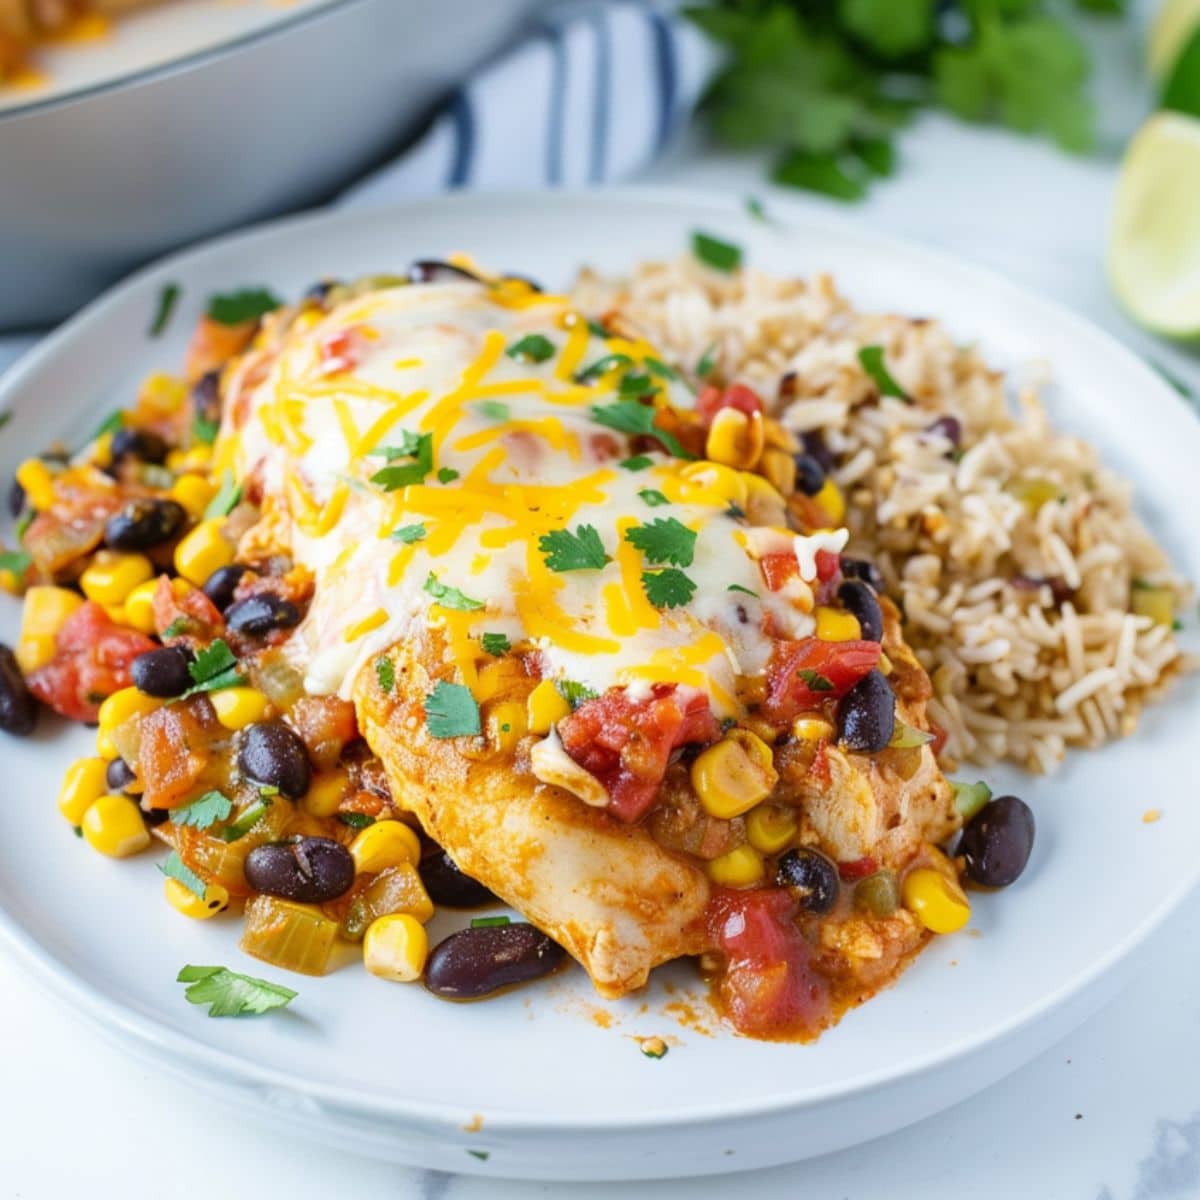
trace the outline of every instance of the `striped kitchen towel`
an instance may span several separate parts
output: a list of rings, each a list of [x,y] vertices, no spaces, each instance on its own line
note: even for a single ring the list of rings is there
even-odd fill
[[[660,155],[687,120],[715,64],[715,54],[697,29],[667,9],[631,0],[562,5],[546,13],[516,47],[484,67],[456,93],[423,136],[400,157],[344,192],[341,204],[380,207],[401,196],[456,189],[499,190],[595,185],[627,178]]]

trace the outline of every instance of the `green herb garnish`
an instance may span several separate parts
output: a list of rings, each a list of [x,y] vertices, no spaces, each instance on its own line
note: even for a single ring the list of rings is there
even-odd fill
[[[883,347],[876,345],[862,347],[858,352],[858,359],[863,368],[876,384],[881,394],[899,398],[911,403],[911,399],[886,368]]]
[[[451,482],[459,477],[459,472],[452,468],[444,467],[437,470],[437,478],[439,482],[446,484]]]
[[[384,455],[389,464],[371,476],[371,482],[390,492],[404,487],[421,483],[433,468],[433,437],[431,433],[415,434],[404,430],[399,445],[385,447],[375,453]],[[412,462],[394,466],[394,459],[411,458]]]
[[[768,221],[768,217],[763,202],[758,196],[752,195],[745,196],[744,205],[747,213],[756,220],[762,222]]]
[[[181,287],[176,283],[170,283],[163,286],[160,292],[155,316],[148,331],[150,337],[158,337],[164,332],[169,323],[181,293]]]
[[[107,434],[114,433],[123,427],[124,421],[124,414],[122,410],[116,410],[108,415],[95,430],[89,441],[94,441]]]
[[[682,571],[675,568],[667,568],[659,570],[642,572],[643,587],[650,603],[659,609],[679,607],[688,603],[697,588],[695,582]]]
[[[692,235],[691,244],[693,253],[698,260],[719,271],[727,273],[734,271],[742,264],[742,249],[738,246],[701,231],[695,231]]]
[[[649,436],[659,441],[667,451],[679,458],[692,459],[696,457],[687,451],[673,434],[659,427],[655,422],[657,410],[636,400],[624,399],[605,406],[592,406],[591,418],[599,424],[627,434]]]
[[[178,698],[185,699],[193,695],[245,684],[245,677],[238,671],[236,657],[224,640],[217,638],[207,647],[200,650],[195,659],[187,668],[194,683]]]
[[[430,572],[423,586],[423,590],[432,597],[442,607],[459,611],[476,611],[485,608],[485,602],[470,598],[458,589],[440,582],[434,573]]]
[[[633,361],[629,356],[623,353],[611,353],[603,356],[581,370],[575,375],[575,381],[579,383],[587,383],[619,367],[632,365]]]
[[[511,918],[506,915],[500,915],[496,916],[471,918],[470,928],[481,928],[502,927],[511,924]]]
[[[695,372],[699,379],[706,380],[715,368],[716,357],[719,347],[715,341],[709,345],[696,365]]]
[[[834,690],[834,685],[827,677],[813,669],[801,668],[796,671],[796,675],[803,681],[810,691],[817,692],[828,692]]]
[[[643,455],[635,455],[620,461],[618,464],[621,468],[634,472],[641,471],[653,465],[653,460],[647,456]]]
[[[564,679],[554,681],[556,689],[573,710],[584,701],[597,698],[597,692],[576,681]]]
[[[400,527],[393,531],[390,536],[391,540],[407,544],[414,543],[423,539],[428,535],[424,523],[417,523]]]
[[[207,888],[203,880],[185,864],[176,851],[172,850],[168,856],[158,867],[164,876],[178,881],[201,900],[205,898]]]
[[[528,334],[506,349],[506,355],[512,358],[537,363],[548,361],[556,352],[554,344],[545,336],[538,334]]]
[[[375,823],[375,818],[369,814],[351,811],[336,813],[337,819],[348,827],[359,830],[369,827]]]
[[[379,656],[374,663],[375,673],[379,687],[385,693],[391,693],[395,683],[395,669],[393,661],[385,656]]]
[[[186,806],[173,808],[170,815],[172,823],[176,826],[188,826],[198,829],[206,829],[219,821],[227,819],[232,809],[232,802],[220,791],[212,790]]]
[[[538,546],[544,557],[547,567],[556,572],[602,568],[610,559],[596,529],[592,525],[580,524],[573,533],[566,529],[552,531],[539,537]]]
[[[641,489],[638,493],[639,497],[650,507],[657,507],[670,504],[668,498],[659,490],[646,488],[648,489]]]
[[[165,628],[161,636],[164,641],[184,635],[193,627],[193,620],[184,614],[172,620],[169,625]]]
[[[646,357],[643,364],[649,373],[665,380],[672,381],[677,380],[679,376],[676,370],[655,357]]]
[[[248,288],[225,294],[217,294],[210,297],[207,309],[207,316],[220,324],[235,325],[260,318],[267,313],[281,306],[283,302],[266,288]]]
[[[742,593],[757,599],[760,595],[756,592],[739,584],[733,584],[727,586],[727,591]]]
[[[299,993],[287,987],[231,971],[226,967],[187,965],[178,973],[177,982],[190,984],[184,996],[192,1004],[209,1005],[209,1017],[233,1017],[262,1014],[270,1010],[287,1006]]]
[[[511,411],[508,405],[494,400],[484,400],[478,402],[475,406],[478,412],[489,419],[499,421],[508,421],[511,416]]]
[[[439,681],[425,700],[426,726],[431,736],[440,739],[478,735],[481,730],[480,715],[478,705],[470,690],[463,685]]]
[[[33,562],[33,558],[29,553],[22,551],[5,551],[0,553],[0,571],[10,571],[20,580]]]
[[[697,533],[673,518],[659,518],[649,523],[627,529],[624,539],[643,552],[649,563],[656,564],[669,563],[679,567],[686,567],[692,564]]]
[[[480,639],[481,646],[485,653],[494,656],[498,656],[508,653],[512,647],[509,639],[504,633],[485,632]]]
[[[219,421],[211,420],[197,414],[193,421],[191,429],[193,440],[199,444],[211,445],[215,442],[219,429]]]

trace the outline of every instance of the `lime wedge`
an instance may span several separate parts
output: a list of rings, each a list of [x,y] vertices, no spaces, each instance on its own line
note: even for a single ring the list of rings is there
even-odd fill
[[[1160,82],[1165,79],[1175,64],[1182,49],[1200,25],[1200,0],[1165,0],[1151,28],[1147,48],[1147,64],[1153,78]]]
[[[1109,245],[1108,272],[1116,297],[1136,321],[1153,331],[1176,338],[1200,339],[1200,120],[1168,111],[1153,115],[1132,139],[1119,171]]]

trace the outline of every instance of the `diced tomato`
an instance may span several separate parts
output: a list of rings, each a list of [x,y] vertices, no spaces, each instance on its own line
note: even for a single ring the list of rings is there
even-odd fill
[[[194,703],[166,705],[144,716],[139,727],[138,773],[144,784],[144,803],[151,808],[169,808],[187,800],[208,765],[215,735],[220,732],[214,719],[209,720],[210,706]]]
[[[821,549],[814,556],[818,579],[824,582],[832,581],[840,572],[840,556],[832,551]]]
[[[704,386],[696,400],[695,410],[705,428],[710,426],[718,411],[724,408],[734,408],[748,416],[764,413],[764,406],[762,400],[751,388],[741,384],[733,384],[724,389],[712,385]]]
[[[323,336],[319,344],[319,356],[321,360],[320,373],[324,375],[333,375],[349,371],[357,367],[367,347],[367,339],[359,328],[351,326]]]
[[[770,721],[789,722],[801,712],[816,708],[825,700],[838,699],[879,664],[881,650],[879,643],[860,640],[833,642],[810,637],[799,640],[780,640],[775,644],[767,670],[768,694],[763,711]]]
[[[711,712],[707,697],[699,693],[682,702],[674,684],[656,685],[651,696],[643,700],[632,700],[624,689],[612,689],[602,697],[586,701],[559,723],[558,733],[568,754],[598,778],[609,794],[608,810],[619,819],[631,824],[641,818],[655,802],[672,750],[687,743],[708,743],[720,737],[720,727]]]
[[[839,875],[842,880],[848,882],[857,882],[877,872],[878,866],[876,859],[870,856],[865,856],[859,859],[837,863]]]
[[[304,696],[295,702],[288,715],[289,721],[301,738],[315,764],[322,768],[332,767],[336,763],[346,745],[358,738],[358,731],[353,704],[336,696]]]
[[[739,1032],[759,1038],[781,1037],[815,1033],[828,1022],[831,1010],[828,982],[811,966],[812,949],[795,924],[796,902],[786,890],[773,888],[744,891],[718,889],[711,898],[707,914],[709,935],[715,947],[727,956],[718,991],[726,1014]]]
[[[759,560],[759,566],[767,587],[772,591],[779,591],[792,579],[799,576],[799,565],[795,554],[790,552],[766,554]]]
[[[134,657],[155,648],[156,643],[138,632],[116,625],[100,605],[90,601],[85,603],[70,616],[57,635],[55,657],[46,665],[32,672],[26,681],[36,697],[64,716],[89,723],[96,722],[101,701],[113,693],[131,684],[130,668]]]
[[[205,593],[193,587],[181,595],[177,594],[171,580],[162,575],[157,583],[153,599],[153,612],[156,630],[166,643],[196,646],[205,645],[223,633],[225,626],[223,616]],[[174,631],[168,638],[167,631],[173,627]]]

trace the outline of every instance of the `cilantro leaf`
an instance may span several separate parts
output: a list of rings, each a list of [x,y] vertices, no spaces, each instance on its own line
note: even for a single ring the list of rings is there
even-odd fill
[[[199,651],[194,661],[187,668],[194,684],[178,698],[185,699],[196,694],[245,684],[245,677],[238,671],[236,658],[224,640],[217,638],[207,647]]]
[[[186,615],[182,615],[172,620],[168,626],[164,629],[161,635],[163,642],[186,634],[193,627],[193,620]]]
[[[389,464],[371,476],[371,482],[380,486],[388,493],[404,487],[421,483],[433,468],[433,435],[429,433],[415,434],[405,430],[398,445],[385,447],[375,453],[385,455]],[[400,465],[393,465],[395,458],[413,458],[413,462]]]
[[[469,689],[463,685],[439,681],[425,700],[426,726],[431,736],[439,739],[477,735],[482,730],[478,705]]]
[[[232,971],[222,966],[199,966],[187,965],[178,973],[177,982],[190,984],[184,994],[188,1002],[198,1005],[209,1004],[209,1017],[235,1017],[249,1014],[256,1015],[287,1005],[299,994],[292,989]]]
[[[184,863],[177,852],[172,850],[166,859],[158,866],[164,876],[178,881],[201,900],[205,898],[207,887],[204,881]]]
[[[647,488],[639,490],[638,495],[645,503],[651,507],[656,507],[670,504],[671,503],[668,499],[661,491],[654,489]]]
[[[875,382],[881,394],[909,401],[911,399],[886,368],[883,348],[877,344],[860,348],[857,356],[862,367]]]
[[[509,406],[501,402],[493,400],[478,401],[475,406],[477,411],[482,415],[490,419],[498,421],[506,421],[510,419],[511,413]]]
[[[219,421],[208,419],[198,414],[193,420],[191,429],[193,440],[202,445],[211,445],[215,442],[219,429]]]
[[[250,832],[261,820],[271,806],[272,800],[266,788],[260,788],[260,798],[242,811],[234,822],[225,827],[221,832],[222,839],[227,842],[233,842]]]
[[[649,373],[664,380],[673,381],[679,378],[678,373],[674,368],[653,357],[646,357],[643,364]]]
[[[485,653],[494,656],[498,656],[508,653],[512,647],[509,638],[503,633],[486,632],[480,638],[481,646]]]
[[[265,314],[281,306],[283,302],[268,289],[258,287],[243,289],[231,293],[211,295],[208,303],[207,316],[218,323],[226,325],[236,325],[246,321],[256,320]]]
[[[643,372],[630,372],[623,376],[618,385],[618,395],[620,399],[629,399],[638,400],[657,394],[659,388],[653,381],[649,373]]]
[[[96,429],[88,441],[94,441],[108,433],[114,433],[123,427],[124,421],[124,413],[120,410],[115,410],[106,417]]]
[[[339,821],[351,828],[362,830],[375,823],[375,818],[369,814],[351,811],[336,813]]]
[[[586,700],[598,698],[597,692],[576,681],[564,679],[560,679],[555,682],[556,689],[573,710]]]
[[[610,331],[603,326],[599,321],[589,318],[586,322],[588,328],[592,335],[604,339],[606,339],[611,336]]]
[[[395,669],[393,661],[385,656],[380,656],[373,662],[378,685],[383,692],[390,693],[395,685]]]
[[[642,581],[647,597],[651,604],[658,608],[673,608],[687,604],[696,590],[696,583],[682,571],[671,567],[653,571],[642,572]]]
[[[552,531],[539,537],[538,546],[548,567],[555,572],[602,568],[610,559],[596,529],[592,525],[580,524],[573,533],[566,529]]]
[[[430,572],[423,586],[423,590],[432,597],[442,607],[459,611],[476,611],[485,608],[485,602],[470,598],[458,589],[440,582],[434,573]]]
[[[579,383],[587,383],[621,366],[631,366],[633,362],[629,355],[622,353],[611,353],[603,356],[578,372],[575,377],[575,381]]]
[[[459,472],[453,468],[443,467],[438,470],[437,474],[437,478],[440,483],[446,484],[451,482],[459,477]]]
[[[680,458],[691,459],[695,457],[687,451],[673,434],[659,427],[655,422],[657,410],[636,400],[623,399],[605,406],[591,406],[591,418],[603,426],[632,435],[644,435],[657,439],[668,452]]]
[[[757,195],[749,195],[745,197],[744,204],[747,213],[754,219],[761,222],[765,222],[769,220],[763,201]]]
[[[812,692],[825,692],[834,690],[834,684],[824,675],[812,669],[804,668],[797,670],[796,674]]]
[[[548,338],[539,334],[530,334],[523,337],[504,351],[508,357],[538,363],[546,362],[555,355],[555,346]],[[600,336],[608,336],[603,332]]]
[[[33,561],[32,556],[24,551],[5,551],[0,553],[0,571],[10,571],[19,579],[23,576]]]
[[[870,48],[886,58],[895,58],[927,48],[934,38],[934,0],[905,0],[901,4],[894,0],[838,0],[838,14],[842,25]]]
[[[714,369],[718,348],[718,343],[713,341],[704,352],[695,369],[695,373],[699,379],[703,380],[707,379]]]
[[[760,595],[756,592],[739,584],[732,584],[727,587],[727,591],[745,594],[757,599]]]
[[[625,539],[641,551],[651,564],[670,563],[681,568],[692,565],[697,533],[673,518],[659,518],[647,524],[632,527],[626,530]]]
[[[691,245],[693,253],[699,261],[721,272],[729,273],[741,266],[743,253],[740,247],[699,230],[692,233]]]
[[[168,325],[181,293],[181,287],[176,283],[168,283],[161,289],[159,297],[155,316],[148,331],[150,337],[158,337],[164,332]]]
[[[219,821],[225,820],[232,810],[232,802],[220,791],[212,790],[186,806],[178,807],[171,810],[171,820],[175,826],[187,826],[198,829],[206,829]]]
[[[206,507],[204,514],[205,519],[227,516],[241,500],[242,492],[241,485],[235,482],[232,472],[227,469],[223,472],[219,490]]]
[[[620,461],[618,464],[621,468],[634,472],[641,471],[653,465],[653,460],[645,455],[635,455]]]
[[[391,540],[409,544],[422,540],[427,536],[427,530],[423,522],[399,527],[390,534]]]

